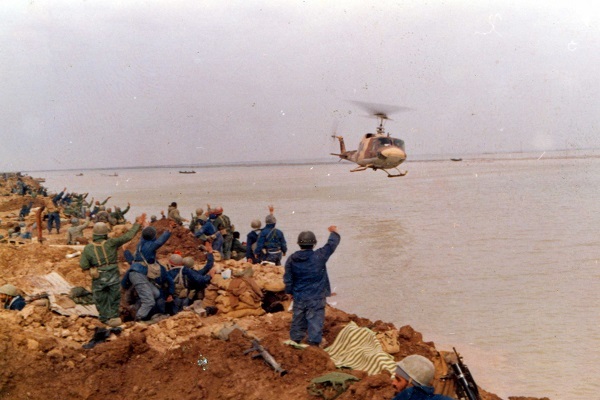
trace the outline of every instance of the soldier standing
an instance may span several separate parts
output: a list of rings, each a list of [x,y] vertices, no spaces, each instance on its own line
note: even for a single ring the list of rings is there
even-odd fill
[[[80,267],[85,271],[89,271],[92,279],[92,289],[94,301],[98,310],[100,321],[110,326],[117,326],[122,323],[119,317],[120,291],[120,275],[117,260],[117,252],[118,248],[131,240],[145,221],[146,214],[136,217],[136,222],[129,231],[121,236],[108,239],[109,226],[105,223],[97,222],[93,228],[93,242],[87,245],[83,250],[80,261]]]

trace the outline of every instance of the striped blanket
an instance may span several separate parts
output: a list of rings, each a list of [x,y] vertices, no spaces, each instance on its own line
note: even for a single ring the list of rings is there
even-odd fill
[[[325,349],[338,368],[344,367],[359,370],[364,370],[370,375],[378,374],[383,370],[387,370],[393,375],[396,368],[396,363],[391,355],[383,351],[381,345],[374,332],[367,328],[361,328],[355,323],[351,321],[338,335],[332,345]]]

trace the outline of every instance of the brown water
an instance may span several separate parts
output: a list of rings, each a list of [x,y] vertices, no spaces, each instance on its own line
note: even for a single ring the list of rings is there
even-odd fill
[[[275,204],[278,227],[284,231],[293,252],[295,239],[301,230],[311,229],[323,244],[329,224],[337,225],[343,240],[329,264],[331,280],[338,295],[330,299],[337,307],[370,318],[394,322],[398,326],[410,324],[443,349],[458,347],[479,384],[507,399],[508,395],[548,396],[553,399],[591,399],[600,392],[600,280],[598,243],[595,234],[600,222],[600,158],[518,159],[505,158],[457,162],[445,161],[407,163],[410,174],[403,178],[388,179],[380,172],[349,173],[350,164],[312,165],[269,167],[232,167],[196,169],[196,174],[179,174],[177,169],[150,169],[118,170],[119,177],[104,176],[114,171],[85,171],[81,178],[74,172],[35,173],[46,178],[46,185],[53,190],[88,191],[98,199],[113,195],[108,205],[132,205],[129,220],[142,211],[157,215],[175,200],[185,217],[198,207],[221,204],[244,238],[252,219],[265,217],[268,204]]]

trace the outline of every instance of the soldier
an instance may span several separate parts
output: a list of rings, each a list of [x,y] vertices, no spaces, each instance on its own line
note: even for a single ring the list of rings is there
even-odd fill
[[[3,309],[14,310],[20,311],[25,307],[26,303],[23,297],[19,295],[16,287],[10,284],[4,284],[0,289],[0,303]]]
[[[115,224],[122,224],[126,223],[126,220],[124,216],[130,209],[130,204],[128,201],[127,206],[124,210],[121,210],[121,208],[117,206],[115,206],[115,210],[111,215],[115,222]]]
[[[452,400],[451,398],[438,394],[434,394],[434,388],[430,386],[434,378],[435,370],[433,363],[426,358],[420,355],[409,355],[396,364],[397,366],[392,384],[397,392],[397,394],[392,400]]]
[[[168,208],[168,217],[169,219],[173,219],[178,225],[183,225],[183,222],[187,222],[188,220],[181,217],[181,216],[177,207],[177,203],[176,202],[172,202],[170,206]]]
[[[204,212],[202,208],[197,208],[195,211],[195,216],[192,216],[192,219],[189,225],[189,229],[193,234],[202,225],[203,221],[203,216]]]
[[[133,284],[140,300],[140,305],[136,312],[135,318],[142,321],[150,319],[156,313],[165,314],[165,303],[172,301],[172,296],[174,292],[174,284],[165,267],[160,264],[156,258],[156,253],[160,247],[164,245],[171,236],[171,230],[166,230],[157,238],[157,232],[154,227],[149,226],[143,229],[141,238],[136,247],[136,251],[131,261],[131,266],[123,278],[122,283],[122,287],[127,288]],[[175,225],[175,221],[170,223]]]
[[[85,240],[83,233],[84,229],[90,224],[89,213],[88,216],[83,224],[80,225],[78,218],[72,218],[71,221],[72,226],[67,230],[67,244],[72,245],[84,242],[84,244],[87,244],[87,240]]]
[[[254,264],[258,262],[258,258],[255,256],[254,252],[256,248],[256,243],[260,234],[261,230],[261,226],[262,224],[260,220],[256,219],[251,222],[251,226],[252,230],[247,234],[246,247],[246,258],[249,263]]]
[[[255,251],[255,256],[260,262],[265,261],[272,262],[276,265],[281,265],[282,256],[285,256],[287,252],[287,244],[283,232],[275,227],[276,223],[276,217],[271,213],[265,217],[266,226],[262,229],[257,241],[257,245]],[[272,206],[268,207],[271,211]]]
[[[92,290],[95,303],[99,313],[100,321],[114,327],[122,324],[119,317],[120,291],[120,276],[117,261],[117,252],[118,248],[132,239],[145,221],[146,214],[136,217],[136,222],[129,231],[119,237],[108,238],[109,227],[106,223],[98,222],[93,226],[93,243],[87,244],[81,255],[80,266],[84,271],[89,271],[92,279]]]
[[[215,227],[221,234],[223,238],[223,244],[222,249],[223,259],[227,260],[231,258],[231,253],[233,238],[233,230],[234,230],[229,217],[223,214],[223,208],[219,206],[210,212],[215,214],[217,216],[211,221]]]
[[[327,243],[321,248],[313,250],[317,242],[315,234],[310,231],[301,232],[298,237],[298,244],[301,249],[290,256],[286,262],[284,275],[285,293],[293,296],[293,314],[290,332],[290,339],[299,343],[307,336],[308,344],[318,346],[322,344],[322,333],[325,317],[326,298],[332,295],[326,265],[326,263],[337,247],[340,241],[340,237],[335,226],[331,226],[327,229],[330,233]]]
[[[52,231],[52,228],[55,227],[57,234],[60,233],[60,207],[57,203],[53,202],[53,206],[49,206],[48,211],[47,227],[49,235]]]

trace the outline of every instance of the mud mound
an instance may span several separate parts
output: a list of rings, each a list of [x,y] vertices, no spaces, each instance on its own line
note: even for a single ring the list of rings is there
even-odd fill
[[[18,216],[20,210],[23,205],[27,205],[31,202],[33,202],[32,206],[33,208],[47,205],[46,204],[46,198],[40,197],[33,198],[30,196],[16,196],[8,199],[4,202],[0,203],[0,212],[13,211]]]
[[[166,260],[174,251],[180,251],[184,257],[188,256],[193,257],[197,262],[202,262],[206,259],[202,251],[198,250],[198,246],[201,244],[188,229],[182,226],[177,226],[172,229],[170,225],[170,220],[166,219],[162,219],[150,224],[157,229],[157,237],[167,230],[171,230],[171,235],[168,241],[158,250],[157,254],[158,260]],[[138,232],[134,238],[125,247],[133,253],[134,253],[141,237],[141,232]]]

